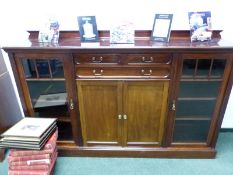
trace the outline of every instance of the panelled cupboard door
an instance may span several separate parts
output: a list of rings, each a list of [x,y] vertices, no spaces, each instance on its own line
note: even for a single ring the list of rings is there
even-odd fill
[[[169,81],[141,81],[137,82],[133,81],[126,81],[123,86],[123,97],[124,125],[124,146],[157,146],[161,145],[164,129],[164,122],[167,111],[167,107],[168,91]]]
[[[77,81],[79,104],[84,145],[89,146],[101,145],[116,146],[143,146],[147,147],[160,146],[163,138],[164,124],[165,117],[167,113],[167,107],[168,91],[169,81]]]
[[[87,146],[105,145],[112,146],[116,146],[121,144],[121,134],[119,125],[121,120],[118,119],[118,116],[121,112],[121,85],[116,81],[77,81],[78,94],[80,113],[81,120],[82,130],[84,145]]]

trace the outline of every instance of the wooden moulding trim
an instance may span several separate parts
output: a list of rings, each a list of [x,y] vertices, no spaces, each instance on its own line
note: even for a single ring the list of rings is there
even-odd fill
[[[221,127],[220,132],[233,132],[233,128],[222,128]]]
[[[172,30],[170,36],[170,40],[177,39],[185,38],[190,39],[190,30]],[[76,38],[80,38],[80,35],[78,30],[76,31],[60,31],[59,37],[61,38],[59,39]],[[135,38],[139,37],[142,38],[144,37],[149,38],[151,37],[151,30],[135,30]],[[108,30],[100,30],[99,32],[99,36],[102,38],[109,38],[110,36],[110,31]],[[221,35],[219,34],[223,31],[221,30],[213,30],[212,33],[212,38],[217,39],[221,39]],[[28,31],[30,34],[29,39],[37,39],[38,37],[39,31]]]
[[[62,147],[64,148],[59,148],[58,153],[59,151],[59,156],[83,156],[100,157],[98,156],[105,157],[134,157],[155,158],[215,158],[216,154],[216,153],[215,149],[209,148],[145,148],[124,148],[118,147],[120,148],[114,147],[116,148],[90,147],[82,147],[70,148],[66,148]]]

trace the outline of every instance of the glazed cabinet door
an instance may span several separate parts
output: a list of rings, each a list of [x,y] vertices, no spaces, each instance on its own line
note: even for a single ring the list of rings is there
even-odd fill
[[[78,95],[80,112],[81,119],[82,131],[84,145],[88,146],[105,145],[112,146],[116,146],[121,144],[121,129],[120,124],[122,116],[121,115],[121,94],[122,88],[120,83],[116,81],[92,81],[94,80],[87,81],[81,80],[77,80]]]
[[[169,83],[168,81],[161,81],[158,80],[154,81],[128,81],[124,82],[123,104],[124,116],[123,114],[124,122],[124,146],[160,146],[163,138],[164,126],[164,122],[167,112],[168,87]]]
[[[63,54],[43,54],[39,53],[25,53],[23,54],[19,53],[15,54],[15,59],[11,61],[15,61],[16,68],[15,75],[19,79],[18,86],[24,110],[26,116],[39,117],[57,118],[58,120],[57,124],[59,131],[59,141],[67,141],[73,143],[74,140],[78,142],[77,115],[76,111],[74,107],[75,100],[72,96],[76,96],[75,85],[73,88],[72,82],[74,77],[69,75],[73,75],[73,70],[71,62],[69,55]]]
[[[173,144],[181,145],[193,143],[202,145],[211,146],[214,135],[215,129],[219,120],[219,115],[221,108],[222,100],[223,100],[227,82],[230,74],[230,67],[232,63],[228,55],[214,54],[183,54],[179,64],[183,66],[180,70],[178,79],[179,85],[177,89],[176,107],[173,137]]]

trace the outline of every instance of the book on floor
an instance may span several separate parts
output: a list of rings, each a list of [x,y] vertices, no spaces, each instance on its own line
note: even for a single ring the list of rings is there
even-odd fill
[[[0,147],[14,148],[31,149],[42,149],[42,148],[46,143],[49,138],[55,131],[57,127],[56,124],[56,120],[58,119],[52,118],[41,118],[25,117],[5,132],[1,134]]]
[[[27,174],[34,175],[51,175],[52,172],[54,168],[56,161],[57,157],[57,153],[56,153],[50,158],[52,158],[51,160],[51,164],[47,167],[45,169],[37,169],[38,167],[34,168],[36,167],[34,166],[30,168],[24,169],[26,167],[22,167],[21,165],[21,170],[20,167],[16,167],[19,168],[20,169],[17,169],[14,167],[13,169],[10,167],[9,166],[8,175],[23,175]],[[42,167],[44,168],[44,166]]]
[[[47,154],[53,153],[56,147],[56,143],[58,136],[58,129],[56,129],[56,130],[48,140],[44,147],[42,148],[44,149],[38,150],[32,150],[16,149],[10,149],[9,154],[9,156],[15,157],[22,156],[36,155]]]

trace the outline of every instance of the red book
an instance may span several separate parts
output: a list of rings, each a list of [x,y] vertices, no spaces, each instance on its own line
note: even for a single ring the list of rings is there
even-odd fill
[[[9,156],[14,157],[22,156],[26,156],[42,154],[46,154],[53,153],[54,150],[56,146],[56,142],[58,137],[58,129],[56,129],[56,130],[51,136],[47,142],[42,150],[25,150],[11,149],[9,153]]]
[[[9,170],[49,170],[49,167],[51,166],[47,165],[29,165],[31,166],[25,165],[21,165],[23,166],[11,166],[10,165]]]
[[[10,164],[12,162],[24,161],[33,160],[48,159],[50,159],[52,154],[43,154],[41,155],[36,155],[26,156],[16,157],[8,156],[8,163]]]
[[[48,140],[43,149],[51,149],[55,147],[56,145],[56,144],[58,137],[58,129],[55,130],[55,131]]]
[[[52,159],[48,159],[51,160],[49,164],[29,164],[16,166],[11,164],[9,165],[9,169],[12,170],[49,170],[53,161],[55,161],[57,157],[57,152],[55,152],[51,158]]]
[[[42,159],[34,160],[22,161],[10,162],[9,166],[17,166],[32,165],[47,165],[51,164],[51,162],[52,158],[48,158],[50,159]]]
[[[9,169],[8,174],[9,175],[50,175],[52,171],[54,168],[55,163],[57,158],[57,154],[56,154],[53,160],[51,165],[50,166],[48,170],[36,170],[38,169],[31,170],[27,169],[29,170],[13,170]]]
[[[9,167],[21,166],[25,166],[40,165],[50,165],[52,162],[53,157],[54,159],[55,154],[57,154],[57,150],[55,150],[53,154],[52,153],[51,158],[45,159],[30,160],[22,161],[17,161],[11,162],[9,163]],[[14,169],[13,167],[12,169]]]
[[[50,149],[40,150],[41,151],[32,150],[18,151],[20,152],[14,151],[14,153],[10,153],[12,152],[10,150],[9,156],[14,157],[21,157],[28,156],[37,155],[52,154],[56,148],[56,145],[54,145],[54,147]]]

